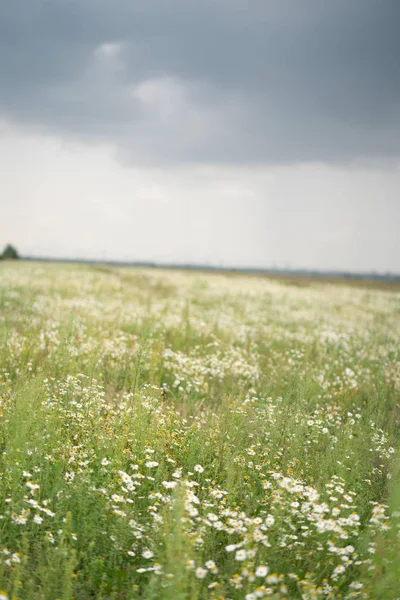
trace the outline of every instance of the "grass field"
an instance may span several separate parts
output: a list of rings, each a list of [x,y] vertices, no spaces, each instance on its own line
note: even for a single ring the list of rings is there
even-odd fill
[[[0,599],[186,599],[337,598],[400,599],[400,481],[399,476],[400,290],[306,281],[306,285],[254,276],[18,262],[0,263]]]

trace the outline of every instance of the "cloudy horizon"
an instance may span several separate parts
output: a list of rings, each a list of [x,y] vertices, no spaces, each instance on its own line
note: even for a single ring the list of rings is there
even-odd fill
[[[14,243],[23,255],[210,265],[400,273],[400,201],[400,44],[397,33],[400,5],[385,0],[338,0],[333,3],[305,0],[295,4],[286,0],[160,1],[136,3],[125,0],[15,0],[0,7],[0,179],[1,199],[0,244]]]

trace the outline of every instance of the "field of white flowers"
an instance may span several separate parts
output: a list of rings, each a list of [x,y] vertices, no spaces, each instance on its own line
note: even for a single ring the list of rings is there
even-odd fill
[[[400,483],[399,479],[400,291],[308,282],[299,286],[255,276],[42,263],[3,262],[0,273],[0,600],[107,599],[225,600],[351,598],[400,599]]]

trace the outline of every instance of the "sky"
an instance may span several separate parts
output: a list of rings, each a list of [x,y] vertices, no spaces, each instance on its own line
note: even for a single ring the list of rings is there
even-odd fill
[[[389,0],[191,0],[17,0],[0,2],[0,245],[12,242],[23,255],[69,258],[208,264],[212,265],[390,272],[400,273],[400,40],[398,33],[400,3]]]

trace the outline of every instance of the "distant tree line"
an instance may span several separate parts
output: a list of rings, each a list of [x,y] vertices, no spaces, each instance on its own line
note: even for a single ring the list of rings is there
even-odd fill
[[[8,260],[19,259],[19,255],[15,247],[10,244],[8,244],[4,249],[2,254],[0,256],[0,260]]]

